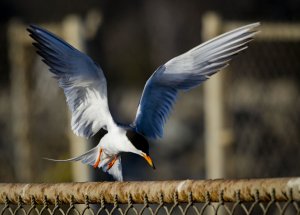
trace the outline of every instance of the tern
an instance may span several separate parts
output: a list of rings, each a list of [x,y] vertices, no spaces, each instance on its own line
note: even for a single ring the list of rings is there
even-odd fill
[[[128,125],[124,125],[115,121],[111,115],[108,104],[107,95],[107,84],[105,76],[100,66],[93,61],[90,57],[76,49],[62,39],[47,30],[32,24],[27,29],[34,41],[33,45],[37,48],[37,52],[41,57],[43,62],[48,65],[51,72],[64,92],[68,106],[72,113],[71,126],[74,133],[79,136],[89,138],[96,134],[100,129],[105,130],[106,134],[102,137],[98,145],[80,156],[65,160],[59,160],[49,159],[55,161],[80,161],[109,173],[118,181],[123,181],[121,158],[121,153],[127,152],[136,154],[143,157],[150,166],[155,167],[149,155],[149,140],[162,138],[164,126],[180,91],[185,91],[198,86],[212,75],[224,68],[235,55],[247,48],[247,44],[252,41],[257,32],[258,23],[254,23],[230,31],[199,45],[159,66],[147,81],[144,87],[139,103],[134,121]]]

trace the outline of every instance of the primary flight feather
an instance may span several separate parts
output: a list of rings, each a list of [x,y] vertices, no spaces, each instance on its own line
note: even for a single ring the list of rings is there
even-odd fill
[[[61,87],[64,91],[68,105],[72,113],[72,129],[76,135],[88,138],[94,135],[102,128],[107,131],[96,147],[77,157],[65,160],[53,160],[57,161],[80,161],[110,173],[116,180],[123,181],[120,152],[130,152],[143,156],[150,166],[155,167],[149,155],[149,147],[147,139],[155,139],[163,136],[164,125],[177,98],[178,92],[196,87],[227,65],[233,56],[247,48],[247,44],[251,41],[257,32],[258,23],[253,23],[236,29],[221,35],[198,46],[181,55],[177,56],[158,68],[146,82],[138,107],[135,119],[130,125],[121,125],[115,122],[110,113],[107,100],[107,88],[106,79],[102,70],[91,58],[76,49],[60,38],[43,28],[33,25],[28,26],[29,35],[36,41],[32,44],[37,48],[37,52],[48,66]]]

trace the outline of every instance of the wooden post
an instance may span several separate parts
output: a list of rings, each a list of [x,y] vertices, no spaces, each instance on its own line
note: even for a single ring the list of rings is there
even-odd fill
[[[206,178],[212,179],[219,178],[223,178],[225,175],[225,166],[224,149],[222,141],[222,136],[224,125],[224,106],[222,88],[223,74],[222,72],[215,75],[209,80],[204,84],[204,104],[205,126],[205,150],[206,174]],[[203,27],[202,36],[204,41],[208,40],[220,34],[221,30],[221,22],[219,18],[216,14],[212,13],[207,13],[203,18],[202,29]]]
[[[30,162],[31,158],[29,138],[29,109],[28,86],[27,79],[28,75],[26,71],[25,51],[23,42],[26,35],[22,24],[16,21],[10,23],[8,30],[9,52],[9,58],[11,70],[10,75],[11,83],[10,94],[11,92],[12,130],[12,136],[14,147],[14,159],[13,159],[15,171],[16,179],[21,182],[29,182],[31,179],[31,167]]]
[[[62,25],[62,33],[64,37],[67,41],[78,49],[84,52],[85,48],[83,37],[82,24],[80,20],[77,16],[68,16],[64,21]],[[88,145],[86,140],[77,136],[72,132],[71,128],[68,129],[68,134],[67,134],[70,141],[70,146],[71,156],[73,157],[82,154],[88,150]],[[72,167],[73,181],[80,182],[85,181],[89,181],[90,179],[90,174],[91,176],[89,169],[90,167],[79,162],[73,162]],[[69,118],[71,122],[71,117],[69,113]],[[70,123],[67,124],[70,125]]]

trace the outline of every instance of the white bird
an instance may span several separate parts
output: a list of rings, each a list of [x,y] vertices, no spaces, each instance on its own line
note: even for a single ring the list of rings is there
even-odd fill
[[[185,53],[170,60],[162,66],[158,67],[146,83],[142,94],[134,121],[129,125],[122,125],[114,121],[109,110],[107,98],[107,88],[106,79],[102,70],[92,59],[49,31],[34,25],[30,25],[27,30],[35,41],[33,45],[38,49],[37,53],[43,58],[43,62],[47,64],[57,80],[59,85],[64,91],[68,105],[72,113],[71,127],[76,135],[88,138],[94,135],[102,128],[107,131],[96,147],[77,157],[65,160],[59,160],[49,159],[56,161],[79,161],[97,168],[101,168],[110,174],[117,180],[123,181],[120,152],[130,152],[141,156],[154,168],[153,163],[149,155],[149,148],[148,139],[155,139],[163,136],[163,129],[179,91],[193,88],[199,85],[221,69],[227,66],[232,57],[247,48],[247,44],[251,41],[257,32],[256,28],[260,23],[253,23],[228,32],[197,46]]]

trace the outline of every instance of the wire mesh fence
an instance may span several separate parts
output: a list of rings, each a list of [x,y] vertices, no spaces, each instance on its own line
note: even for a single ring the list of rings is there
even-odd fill
[[[225,151],[224,162],[220,161],[223,173],[216,176],[207,174],[210,169],[214,170],[218,168],[205,166],[216,161],[220,156],[211,155],[204,150],[213,144],[205,140],[205,131],[208,127],[204,119],[207,115],[204,111],[204,94],[202,89],[192,91],[182,96],[178,101],[175,111],[166,125],[165,136],[161,145],[151,144],[154,160],[161,165],[155,172],[151,172],[133,157],[123,160],[135,168],[124,168],[124,177],[131,177],[139,180],[148,179],[154,180],[168,178],[183,179],[188,176],[192,178],[202,178],[206,176],[210,178],[223,177],[237,178],[252,177],[279,177],[299,175],[300,150],[298,150],[300,115],[298,110],[300,106],[299,74],[300,64],[298,57],[300,53],[300,25],[285,23],[281,24],[261,22],[260,32],[247,50],[230,63],[228,70],[220,73],[223,77],[221,98],[224,104],[223,118],[225,118],[220,132],[220,148]],[[47,157],[62,158],[73,157],[68,153],[70,141],[65,130],[69,123],[65,106],[64,96],[58,89],[54,80],[47,76],[46,68],[39,65],[31,46],[31,41],[25,31],[26,25],[16,26],[19,30],[12,35],[23,37],[18,43],[10,36],[11,44],[23,47],[21,52],[12,45],[16,59],[22,53],[28,60],[18,68],[27,68],[26,72],[17,69],[22,75],[11,75],[17,79],[13,85],[20,94],[17,98],[10,96],[12,100],[16,99],[15,108],[6,108],[25,114],[25,109],[30,110],[25,120],[20,120],[19,113],[9,114],[3,112],[2,116],[16,116],[12,119],[2,118],[3,125],[11,124],[8,128],[19,128],[27,119],[28,134],[24,134],[24,129],[19,135],[14,131],[2,136],[6,138],[3,144],[0,160],[6,161],[13,153],[18,162],[7,165],[2,161],[1,181],[36,181],[71,180],[72,172],[70,166],[62,164],[56,165],[40,159],[40,155]],[[135,115],[136,107],[143,87],[127,90],[128,86],[124,85],[126,89],[120,88],[121,93],[116,93],[115,102],[111,106]],[[215,36],[219,34],[248,23],[230,22],[222,20],[219,25],[219,29]],[[25,84],[30,91],[25,96],[20,83]],[[29,106],[20,110],[19,106],[26,107],[18,102],[18,97]],[[210,129],[213,136],[217,136],[215,129]],[[204,84],[209,85],[216,76]],[[3,106],[13,102],[3,101]],[[82,146],[85,144],[70,144],[72,146]],[[162,161],[168,156],[169,163]],[[19,81],[22,76],[27,81]],[[208,162],[205,158],[211,158],[212,162]],[[214,106],[207,106],[210,111]],[[13,61],[11,65],[19,65]],[[62,174],[52,174],[59,171]],[[122,99],[118,96],[125,94]],[[68,129],[68,136],[72,131]],[[99,171],[94,174],[100,176]],[[209,30],[212,25],[208,24]],[[14,140],[20,138],[19,142]],[[83,150],[75,154],[80,154]]]
[[[300,214],[300,178],[280,178],[282,179],[224,180],[212,180],[194,181],[190,180],[180,181],[140,182],[106,182],[50,184],[0,184],[0,190],[1,214],[9,215],[18,214],[87,214],[165,214],[264,214]]]
[[[299,169],[297,166],[300,156],[298,148],[300,117],[298,109],[300,104],[299,76],[300,62],[298,58],[300,51],[300,26],[298,23],[294,24],[282,23],[266,23],[262,22],[259,33],[247,51],[239,56],[237,60],[233,61],[229,70],[225,75],[224,87],[225,91],[224,95],[225,99],[227,125],[231,130],[233,135],[228,161],[233,165],[228,165],[227,173],[231,177],[284,177],[299,174]]]

